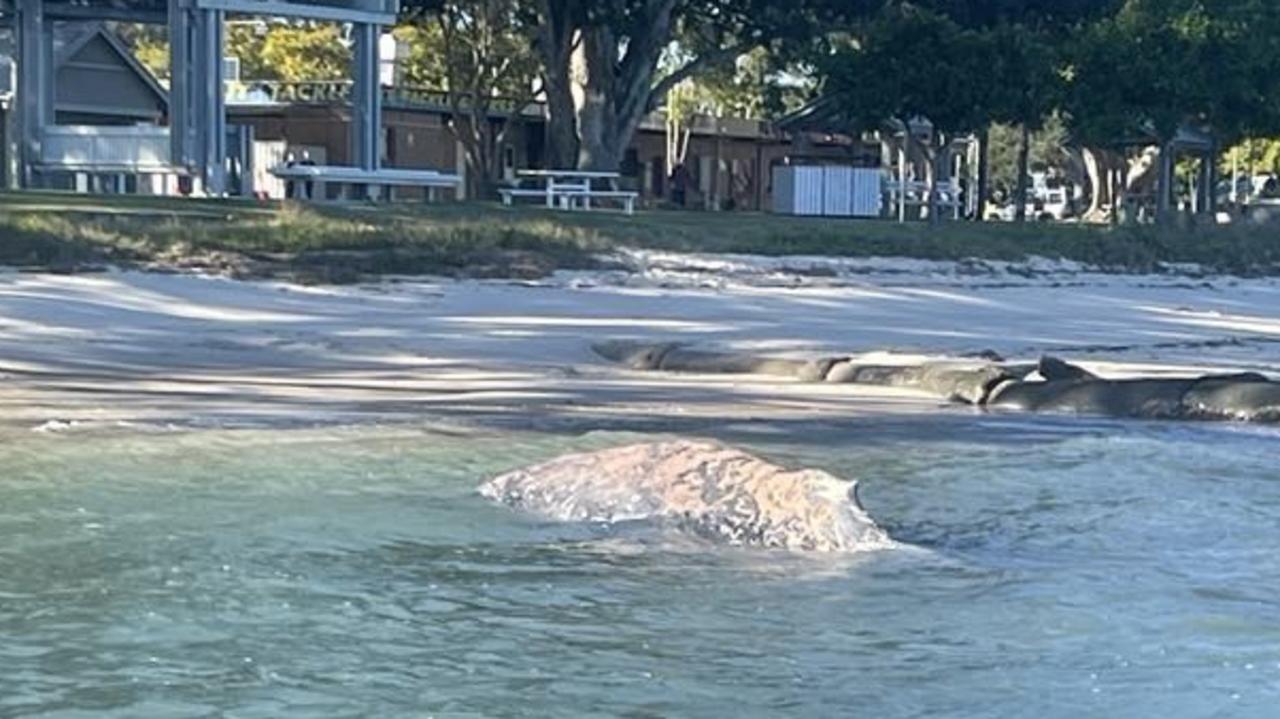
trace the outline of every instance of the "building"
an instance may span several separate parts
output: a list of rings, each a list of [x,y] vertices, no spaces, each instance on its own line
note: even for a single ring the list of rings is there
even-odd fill
[[[654,113],[642,123],[620,167],[626,186],[641,192],[642,201],[651,206],[672,203],[699,209],[761,209],[769,206],[770,168],[783,163],[837,162],[865,166],[879,165],[880,147],[844,136],[813,132],[783,133],[768,122],[737,118],[696,117],[688,125],[689,140],[681,171],[669,166],[666,118]],[[234,82],[227,95],[229,125],[250,127],[255,143],[255,189],[269,196],[284,197],[284,186],[263,169],[284,161],[307,161],[319,164],[349,163],[348,139],[352,126],[347,82]],[[408,87],[383,87],[383,131],[380,141],[381,162],[388,168],[449,170],[467,176],[465,152],[449,128],[452,116],[447,95],[439,91]],[[520,108],[497,101],[488,120],[498,127],[509,124],[503,145],[492,154],[502,159],[503,180],[517,183],[519,169],[546,167],[546,109],[536,103]]]

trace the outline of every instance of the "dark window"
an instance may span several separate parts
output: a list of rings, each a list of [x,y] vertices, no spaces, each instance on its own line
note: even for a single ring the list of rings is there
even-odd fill
[[[527,167],[531,169],[543,168],[545,161],[544,157],[547,140],[545,136],[546,129],[535,126],[526,125],[524,131],[526,159]]]

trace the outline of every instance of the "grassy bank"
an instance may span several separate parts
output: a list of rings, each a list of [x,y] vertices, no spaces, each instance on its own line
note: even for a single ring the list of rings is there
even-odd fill
[[[1197,263],[1212,271],[1246,275],[1280,274],[1280,228],[1238,225],[1187,229],[1143,227],[1108,228],[1070,225],[945,223],[937,227],[887,222],[781,217],[755,213],[645,212],[629,217],[614,213],[556,213],[530,207],[508,208],[487,204],[304,207],[292,204],[88,196],[49,194],[0,194],[0,264],[68,270],[99,263],[212,269],[246,276],[287,275],[319,281],[348,281],[366,274],[427,273],[473,276],[540,276],[555,269],[590,267],[598,253],[621,247],[776,255],[898,256],[942,260],[980,259],[1017,261],[1031,255],[1072,260],[1116,271],[1153,271],[1168,263]]]

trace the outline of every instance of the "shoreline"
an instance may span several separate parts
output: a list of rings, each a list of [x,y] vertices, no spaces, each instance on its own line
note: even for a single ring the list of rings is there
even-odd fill
[[[663,253],[645,269],[565,272],[537,282],[419,279],[320,287],[195,275],[112,270],[94,274],[57,275],[0,270],[0,401],[6,425],[33,428],[49,422],[129,423],[186,426],[299,426],[436,421],[512,426],[653,426],[682,423],[835,421],[845,418],[938,414],[939,400],[911,390],[810,385],[759,376],[655,375],[612,367],[591,353],[590,344],[601,339],[668,341],[793,357],[832,352],[907,362],[992,351],[1014,360],[1055,353],[1108,377],[1250,371],[1280,375],[1280,280],[1210,278],[1154,283],[1149,275],[1094,275],[1065,267],[1029,278],[993,264],[974,283],[943,264],[887,259],[861,264],[842,258],[718,258],[734,267],[708,266],[704,256]],[[849,271],[804,273],[824,260],[843,264]]]

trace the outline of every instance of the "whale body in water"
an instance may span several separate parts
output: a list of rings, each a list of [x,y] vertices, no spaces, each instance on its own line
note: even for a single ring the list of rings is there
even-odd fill
[[[741,451],[709,442],[673,441],[625,446],[593,452],[572,454],[498,476],[479,487],[482,495],[517,509],[553,520],[579,522],[660,521],[710,540],[740,546],[822,552],[856,552],[890,547],[894,543],[857,502],[856,484],[815,469],[790,470]]]

